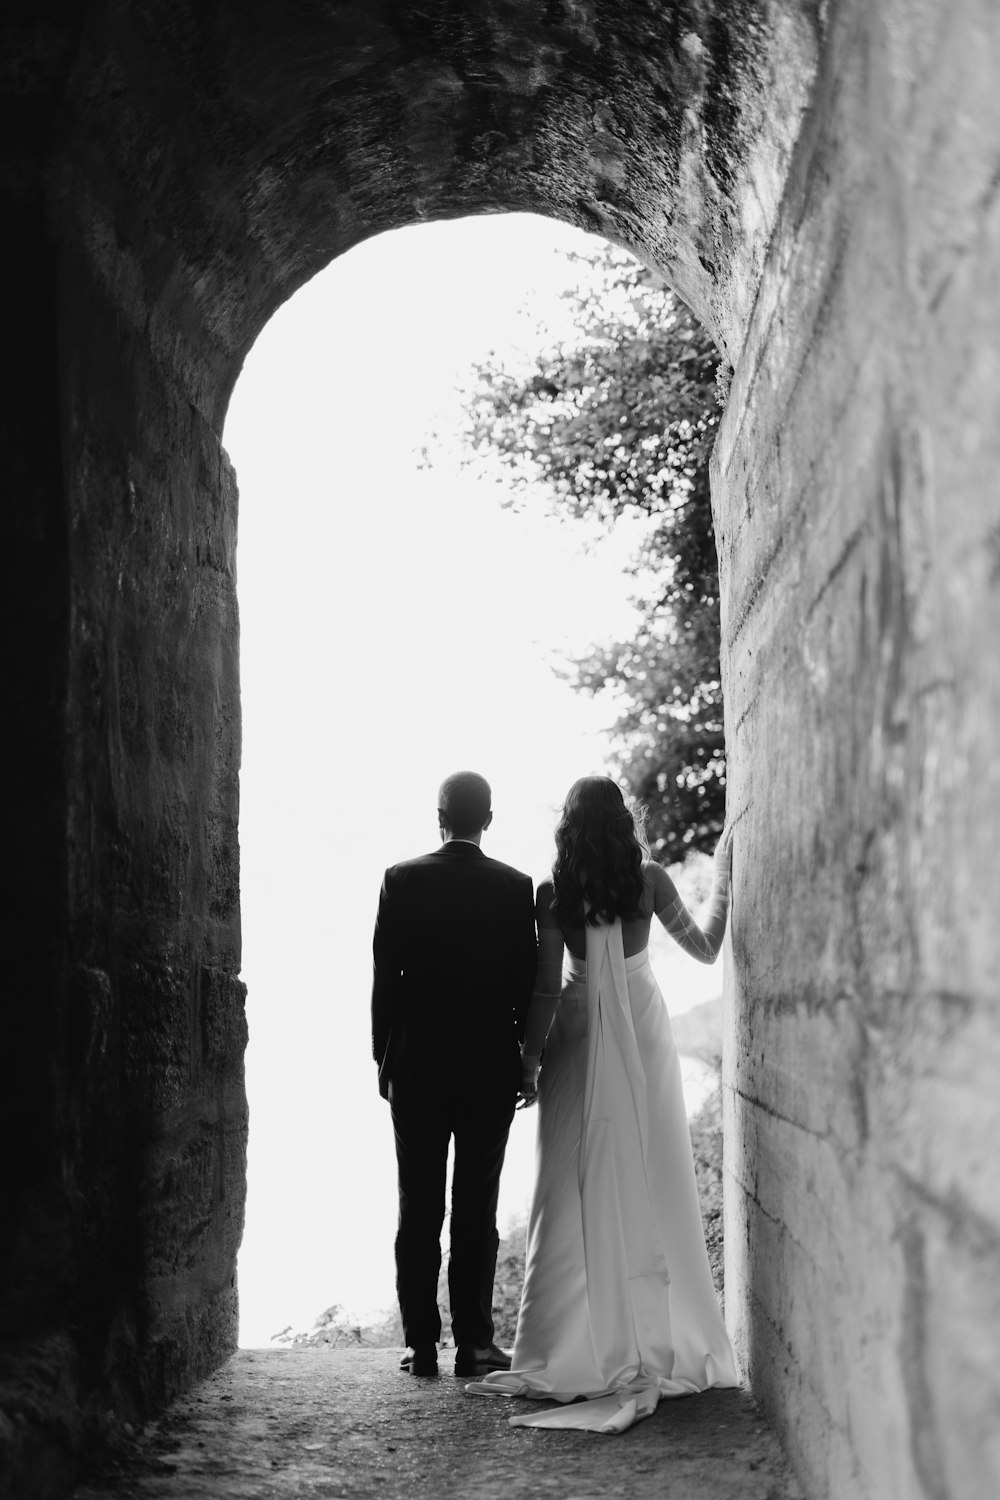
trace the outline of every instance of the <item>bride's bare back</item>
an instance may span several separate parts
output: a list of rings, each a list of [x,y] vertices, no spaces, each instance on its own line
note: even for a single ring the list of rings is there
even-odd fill
[[[699,927],[683,903],[670,876],[663,868],[652,861],[644,861],[642,868],[643,885],[642,914],[636,918],[621,921],[625,958],[639,953],[648,946],[651,924],[654,914],[668,932],[689,955],[704,963],[713,963],[720,949],[725,930],[728,872],[724,880],[716,879],[705,927]],[[555,932],[576,959],[585,960],[586,944],[584,928],[561,928],[552,910],[553,886],[550,880],[541,883],[537,890],[536,906],[540,944],[547,948],[555,942],[553,938],[546,939],[543,934]]]
[[[654,915],[687,954],[703,963],[713,963],[721,947],[727,922],[731,844],[731,835],[723,835],[715,855],[715,877],[704,926],[699,926],[685,906],[667,872],[652,860],[642,862],[643,893],[640,916],[622,921],[623,948],[626,959],[642,952],[648,946],[651,923]],[[536,896],[536,915],[539,943],[537,973],[526,1023],[523,1057],[529,1074],[542,1049],[561,993],[564,947],[578,961],[586,961],[586,934],[583,925],[563,928],[552,909],[553,885],[551,880],[540,882]]]

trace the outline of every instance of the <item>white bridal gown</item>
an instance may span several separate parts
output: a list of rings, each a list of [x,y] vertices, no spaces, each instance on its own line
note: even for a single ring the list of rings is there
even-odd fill
[[[619,1432],[654,1410],[660,1396],[679,1396],[738,1383],[730,1345],[719,1309],[706,1253],[678,1060],[666,1007],[649,964],[648,949],[625,959],[620,921],[586,928],[586,963],[572,958],[546,1046],[538,1097],[537,1177],[528,1225],[525,1281],[510,1372],[497,1372],[467,1387],[476,1393],[547,1399],[575,1405],[512,1416],[512,1424]]]

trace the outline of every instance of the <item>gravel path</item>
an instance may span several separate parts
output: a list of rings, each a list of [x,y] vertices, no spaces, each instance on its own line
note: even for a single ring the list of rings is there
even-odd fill
[[[420,1381],[398,1370],[399,1351],[352,1349],[341,1351],[241,1350],[226,1366],[178,1402],[100,1473],[95,1473],[74,1492],[75,1500],[301,1500],[482,1496],[482,1500],[522,1500],[542,1496],[558,1500],[587,1500],[615,1496],[644,1500],[803,1500],[775,1438],[743,1391],[720,1391],[660,1404],[654,1416],[619,1436],[510,1428],[507,1419],[514,1407],[505,1400],[470,1396],[451,1372],[451,1352],[443,1352],[440,1377]]]

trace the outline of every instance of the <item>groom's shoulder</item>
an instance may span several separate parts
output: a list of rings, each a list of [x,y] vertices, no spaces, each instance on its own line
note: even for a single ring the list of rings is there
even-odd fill
[[[529,875],[510,865],[485,855],[484,863],[501,878],[509,881],[513,884],[525,883],[530,886],[532,882]]]
[[[439,862],[435,852],[415,856],[396,862],[387,868],[385,874],[387,879],[405,878],[408,874],[437,866]]]
[[[451,876],[465,880],[486,874],[495,881],[499,880],[514,885],[523,884],[529,887],[533,884],[529,875],[510,865],[491,857],[479,850],[472,859],[460,859],[455,863],[443,856],[440,846],[433,851],[400,861],[388,867],[385,873],[385,880],[390,883],[404,882],[411,877],[419,878],[425,872],[447,872]]]

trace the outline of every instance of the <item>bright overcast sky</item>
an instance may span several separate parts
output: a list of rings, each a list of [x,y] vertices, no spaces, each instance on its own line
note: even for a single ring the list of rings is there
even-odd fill
[[[261,1343],[290,1322],[302,1328],[334,1301],[359,1315],[393,1304],[394,1166],[388,1108],[378,1097],[369,1041],[370,938],[384,866],[436,845],[436,786],[451,769],[475,767],[493,784],[495,819],[484,847],[538,877],[548,869],[555,811],[574,777],[601,769],[611,708],[575,694],[551,672],[551,659],[629,629],[628,583],[620,571],[630,542],[623,533],[587,553],[573,527],[548,518],[542,500],[519,515],[503,508],[499,483],[461,470],[443,454],[431,470],[418,470],[415,455],[432,430],[447,432],[456,411],[455,387],[490,349],[531,348],[533,319],[559,320],[558,294],[577,274],[563,252],[595,242],[568,227],[526,215],[421,226],[380,237],[342,257],[285,305],[259,337],[238,384],[224,434],[241,490],[239,560],[244,737],[241,801],[244,977],[248,985],[250,1138],[247,1227],[239,1264],[243,1343]],[[501,1212],[523,1209],[530,1175],[533,1119],[517,1117]]]

